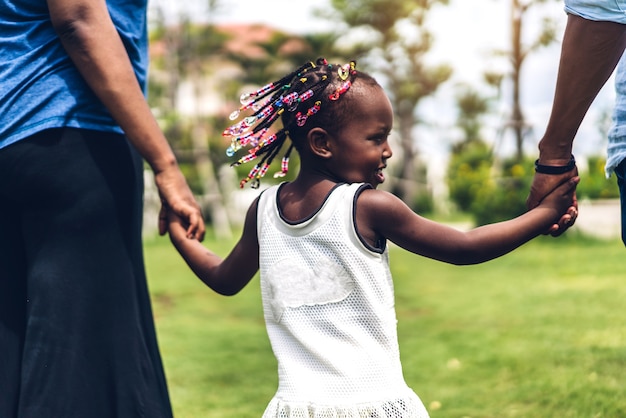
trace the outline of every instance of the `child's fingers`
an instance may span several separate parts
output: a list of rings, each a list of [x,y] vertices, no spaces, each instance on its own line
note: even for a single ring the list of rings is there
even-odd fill
[[[162,204],[159,211],[158,220],[158,227],[159,235],[163,235],[167,232],[168,228],[168,213],[167,208],[165,204]]]
[[[567,181],[562,184],[558,187],[564,189],[564,192],[568,193],[572,193],[575,192],[577,186],[580,180],[580,177],[576,176],[571,178]]]
[[[558,224],[553,224],[548,230],[545,234],[549,234],[554,236],[554,234],[558,232],[560,227],[559,226]]]
[[[554,237],[558,237],[574,224],[577,214],[577,210],[576,187],[580,180],[578,176],[575,176],[564,181],[557,186],[546,198],[549,199],[554,199],[553,204],[561,205],[565,203],[569,205],[568,209],[564,210],[563,214],[556,223],[550,226],[544,234],[548,234]],[[560,204],[557,200],[561,200]],[[562,199],[568,199],[565,201]]]
[[[204,237],[204,224],[201,220],[200,217],[192,213],[189,218],[189,223],[187,227],[186,233],[188,238],[192,239],[196,239],[199,241],[203,241]]]

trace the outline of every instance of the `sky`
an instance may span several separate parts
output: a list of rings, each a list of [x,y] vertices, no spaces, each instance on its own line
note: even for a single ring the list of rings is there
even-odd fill
[[[472,83],[479,86],[483,71],[490,69],[502,69],[505,64],[493,57],[492,50],[506,48],[508,40],[509,0],[450,0],[449,6],[435,8],[429,15],[428,23],[436,39],[434,47],[427,57],[431,63],[449,63],[454,69],[453,77],[436,95],[420,105],[420,115],[429,122],[428,126],[420,128],[420,151],[422,155],[438,164],[445,155],[451,141],[458,135],[450,128],[454,123],[455,115],[454,96],[459,83]],[[541,15],[532,16],[527,21],[525,33],[529,36],[536,32],[541,17],[546,14],[558,21],[558,42],[530,56],[525,62],[522,75],[523,81],[522,101],[527,121],[534,127],[527,141],[531,152],[535,150],[549,117],[556,79],[560,47],[560,40],[566,20],[562,2],[554,0],[543,7]],[[217,23],[263,23],[291,33],[305,33],[328,28],[329,23],[314,16],[313,9],[327,7],[328,0],[296,3],[290,0],[222,0],[224,5],[212,19]],[[574,146],[574,153],[582,155],[604,155],[605,140],[598,132],[597,121],[601,113],[610,111],[614,97],[612,77],[597,98],[582,124]],[[152,0],[151,4],[163,7],[172,17],[184,10],[195,16],[206,15],[204,7],[207,1],[191,0],[183,2],[164,0]],[[506,118],[507,106],[503,104],[486,123],[495,133]],[[508,144],[513,143],[505,138],[496,145],[506,154]]]

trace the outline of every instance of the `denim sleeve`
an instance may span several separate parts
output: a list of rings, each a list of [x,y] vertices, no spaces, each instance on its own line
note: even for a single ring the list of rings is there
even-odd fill
[[[607,160],[605,170],[608,177],[618,164],[626,158],[626,54],[622,56],[617,68],[615,78],[615,87],[616,93],[615,106],[613,112],[612,125],[608,134]]]
[[[626,24],[626,2],[623,0],[565,0],[565,12],[577,15],[586,19],[598,21],[611,21],[617,23]]]

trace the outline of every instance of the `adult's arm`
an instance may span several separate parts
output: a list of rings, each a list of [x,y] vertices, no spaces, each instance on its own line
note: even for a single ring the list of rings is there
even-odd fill
[[[552,111],[544,135],[539,143],[539,164],[547,166],[566,166],[571,158],[574,138],[584,117],[595,98],[614,70],[626,46],[626,25],[612,22],[601,22],[588,20],[574,15],[568,15],[562,46]],[[546,195],[564,181],[578,174],[575,169],[561,175],[537,173],[534,177],[527,203],[529,209],[536,207]],[[561,221],[551,229],[552,235],[558,235],[572,225],[575,218],[575,214],[567,225]],[[572,206],[577,207],[575,198]]]
[[[164,204],[184,219],[188,223],[187,236],[203,240],[205,228],[200,209],[179,167],[174,154],[151,111],[136,77],[126,50],[109,14],[105,0],[47,0],[52,23],[65,49],[89,86],[103,103],[131,142],[150,165],[155,175],[155,181]],[[159,233],[165,234],[167,226],[164,217],[159,216]]]

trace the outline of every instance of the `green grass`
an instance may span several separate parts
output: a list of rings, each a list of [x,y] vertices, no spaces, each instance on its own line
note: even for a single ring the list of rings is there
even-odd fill
[[[482,265],[457,267],[426,259],[392,248],[391,260],[395,283],[400,345],[406,381],[421,398],[433,418],[568,417],[601,418],[626,417],[626,314],[623,309],[626,298],[626,250],[620,241],[602,242],[572,235],[558,239],[541,237],[507,256]],[[146,260],[160,345],[176,418],[236,418],[259,417],[276,389],[276,365],[265,333],[257,278],[234,298],[215,295],[190,272],[165,237],[146,241]],[[209,238],[204,244],[223,256],[230,250],[230,243],[219,245]]]

